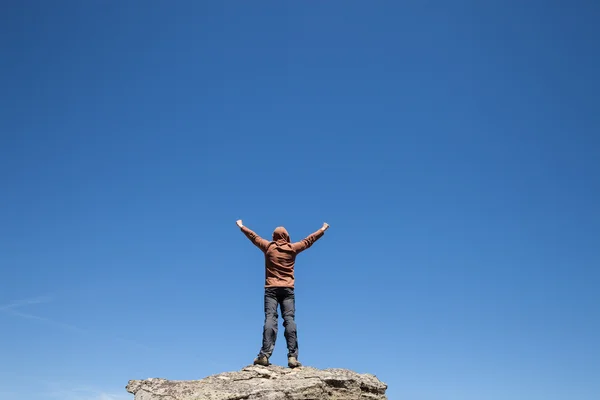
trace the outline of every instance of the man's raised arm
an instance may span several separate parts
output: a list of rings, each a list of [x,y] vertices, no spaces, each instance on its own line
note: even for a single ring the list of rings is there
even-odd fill
[[[324,235],[324,233],[329,227],[328,223],[324,223],[322,227],[317,231],[313,233],[304,239],[298,242],[293,243],[292,246],[297,253],[299,253],[307,249],[313,245],[316,241]]]
[[[269,243],[270,242],[262,238],[250,229],[243,225],[242,220],[237,220],[236,223],[237,225],[242,231],[253,243],[255,245],[259,248],[264,252],[267,250]]]

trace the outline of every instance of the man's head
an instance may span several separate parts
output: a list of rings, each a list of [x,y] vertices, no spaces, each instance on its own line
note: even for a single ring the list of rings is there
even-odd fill
[[[290,242],[290,238],[288,233],[286,229],[284,227],[280,226],[275,229],[273,233],[273,241],[277,242],[282,240],[288,243]]]

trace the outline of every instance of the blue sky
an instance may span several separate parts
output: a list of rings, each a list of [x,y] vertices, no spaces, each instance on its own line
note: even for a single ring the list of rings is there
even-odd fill
[[[599,7],[592,2],[522,1],[330,1],[324,2],[240,1],[52,1],[4,1],[0,21],[0,183],[0,397],[4,400],[119,400],[133,398],[123,390],[130,378],[196,379],[250,365],[261,343],[263,276],[262,256],[234,225],[237,218],[266,238],[278,224],[287,227],[294,241],[318,229],[325,220],[332,226],[323,238],[297,259],[297,318],[301,362],[319,368],[338,367],[373,373],[389,385],[389,399],[436,400],[593,400],[600,391],[600,166],[599,57],[597,49]],[[271,362],[285,365],[285,341],[281,330]]]

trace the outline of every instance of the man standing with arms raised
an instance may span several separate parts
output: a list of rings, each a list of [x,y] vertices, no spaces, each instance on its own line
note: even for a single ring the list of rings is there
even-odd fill
[[[253,364],[269,366],[269,359],[273,352],[277,335],[278,325],[277,307],[280,306],[285,328],[284,335],[287,341],[288,357],[288,367],[293,368],[302,366],[298,359],[298,351],[297,330],[295,320],[294,270],[296,255],[312,246],[314,242],[323,236],[329,226],[326,222],[320,229],[299,242],[291,243],[287,230],[283,227],[278,227],[274,230],[271,241],[262,238],[243,224],[241,219],[235,222],[242,231],[265,255],[265,282],[264,305],[265,319],[263,333],[262,347]]]

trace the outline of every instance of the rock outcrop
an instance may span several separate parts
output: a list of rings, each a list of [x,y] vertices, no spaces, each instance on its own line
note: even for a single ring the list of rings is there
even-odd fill
[[[135,395],[134,400],[334,400],[387,400],[385,393],[387,386],[372,374],[361,374],[345,369],[318,369],[310,367],[303,367],[292,369],[272,365],[267,367],[257,366],[248,366],[239,371],[223,373],[192,381],[174,381],[158,378],[152,378],[145,380],[131,380],[126,387],[127,391]]]

